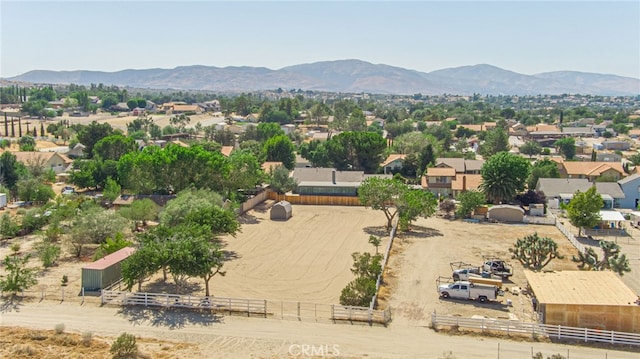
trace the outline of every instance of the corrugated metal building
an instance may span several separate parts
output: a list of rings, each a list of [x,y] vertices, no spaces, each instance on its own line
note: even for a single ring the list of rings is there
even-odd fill
[[[636,301],[639,297],[612,271],[578,271],[534,272],[525,270],[525,275],[538,303],[538,311],[542,316],[542,322],[546,324],[588,328],[602,330],[609,330],[640,333],[640,306]]]
[[[98,291],[117,281],[121,278],[121,262],[135,252],[136,249],[132,247],[125,247],[94,262],[82,268],[82,288],[86,291]]]

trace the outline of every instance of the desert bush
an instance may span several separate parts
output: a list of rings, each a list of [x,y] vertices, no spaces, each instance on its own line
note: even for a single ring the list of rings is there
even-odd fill
[[[17,356],[23,356],[30,357],[35,355],[36,354],[36,350],[34,348],[27,344],[18,344],[13,346],[12,350],[12,354],[13,354]]]
[[[81,338],[82,336],[82,344],[86,346],[90,346],[91,345],[93,333],[89,331],[85,332],[83,332]]]
[[[120,335],[112,345],[110,349],[111,354],[114,359],[118,359],[135,358],[138,352],[138,348],[135,337],[134,335],[125,332]]]
[[[57,323],[54,329],[54,330],[56,334],[60,334],[64,333],[65,327],[66,326],[62,323],[59,323],[58,325]]]
[[[36,247],[37,253],[39,258],[42,262],[44,267],[47,268],[53,266],[58,259],[59,258],[61,249],[59,245],[56,245],[51,242],[47,240],[43,240],[43,241],[37,244]]]

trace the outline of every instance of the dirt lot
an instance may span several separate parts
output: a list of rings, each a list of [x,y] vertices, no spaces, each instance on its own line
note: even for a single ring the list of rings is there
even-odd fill
[[[575,264],[570,261],[571,255],[576,254],[576,250],[554,226],[536,225],[478,224],[447,220],[442,218],[419,219],[412,231],[399,236],[394,244],[395,248],[385,280],[389,287],[383,290],[385,301],[381,304],[392,306],[394,323],[403,323],[417,325],[428,325],[431,312],[468,317],[476,316],[507,319],[532,320],[532,306],[529,297],[521,294],[517,295],[508,292],[495,303],[477,303],[473,301],[451,300],[440,299],[436,287],[436,279],[440,276],[450,277],[452,271],[449,263],[460,261],[480,266],[483,256],[495,256],[508,260],[514,268],[514,275],[505,283],[504,288],[511,291],[515,287],[526,288],[526,283],[522,266],[515,260],[510,260],[508,249],[517,239],[536,232],[540,235],[554,239],[560,245],[560,253],[566,257],[562,260],[555,259],[544,269],[557,270],[565,269],[576,270]],[[511,299],[513,306],[506,306],[506,299]]]

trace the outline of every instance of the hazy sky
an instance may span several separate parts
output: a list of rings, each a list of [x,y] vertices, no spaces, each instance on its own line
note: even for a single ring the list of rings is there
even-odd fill
[[[640,1],[447,1],[384,2],[380,1],[191,1],[118,1],[100,2],[42,1],[0,1],[1,39],[0,56],[0,77],[11,77],[34,69],[116,71],[125,69],[166,68],[191,65],[228,66],[259,66],[275,69],[297,64],[340,59],[356,59],[426,72],[451,67],[480,64],[489,64],[524,74],[566,70],[603,73],[640,78]]]

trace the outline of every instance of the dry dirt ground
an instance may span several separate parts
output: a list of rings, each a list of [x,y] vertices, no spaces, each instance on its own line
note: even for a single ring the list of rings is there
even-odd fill
[[[106,113],[101,113],[85,117],[71,117],[67,116],[57,117],[53,121],[64,120],[69,120],[71,124],[80,124],[87,125],[96,120],[99,123],[109,123],[113,128],[122,130],[126,132],[126,125],[136,119],[138,116],[126,116],[122,117],[116,116]],[[196,123],[200,123],[204,127],[217,124],[224,121],[224,117],[219,113],[214,114],[202,114],[189,116],[190,121],[187,127],[193,127]],[[162,128],[170,124],[169,120],[173,115],[151,114],[150,117],[155,121],[153,122]]]
[[[532,320],[532,308],[530,297],[522,294],[515,295],[514,287],[527,288],[522,265],[516,260],[511,260],[508,250],[517,239],[536,232],[541,236],[553,238],[559,245],[561,253],[566,258],[553,260],[545,269],[556,270],[576,270],[575,264],[570,261],[570,257],[578,252],[554,226],[544,225],[499,224],[485,223],[470,223],[439,218],[429,218],[416,221],[412,231],[400,234],[396,239],[388,270],[384,277],[387,286],[384,290],[385,305],[391,305],[394,323],[406,323],[412,325],[427,325],[430,320],[430,314],[435,311],[440,314],[468,317],[475,316],[506,319]],[[451,262],[463,262],[480,266],[484,256],[495,256],[509,261],[514,270],[514,275],[504,283],[505,295],[496,302],[479,303],[465,300],[440,299],[437,292],[436,279],[440,276],[451,277]],[[507,306],[507,298],[512,301],[513,306]]]

